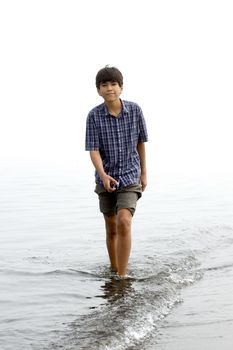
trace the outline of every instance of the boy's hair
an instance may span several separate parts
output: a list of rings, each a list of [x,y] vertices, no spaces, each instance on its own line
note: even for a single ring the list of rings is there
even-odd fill
[[[96,76],[96,86],[98,90],[100,88],[100,84],[103,83],[110,81],[113,82],[117,82],[121,88],[123,85],[123,76],[121,72],[115,67],[113,67],[105,66],[105,67],[98,71],[97,75]]]

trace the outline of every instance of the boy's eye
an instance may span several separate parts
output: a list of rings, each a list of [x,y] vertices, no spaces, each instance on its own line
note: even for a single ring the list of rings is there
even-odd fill
[[[110,85],[111,84],[112,86],[116,86],[117,84],[117,82],[109,82]],[[105,87],[109,84],[108,83],[101,83],[101,86]]]

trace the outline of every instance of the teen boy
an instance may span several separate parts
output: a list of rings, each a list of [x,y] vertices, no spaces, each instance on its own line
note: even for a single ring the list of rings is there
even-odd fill
[[[141,196],[147,184],[145,147],[144,142],[148,140],[146,126],[142,111],[136,103],[125,101],[120,99],[123,87],[123,77],[121,72],[117,68],[106,66],[97,73],[96,78],[96,85],[98,93],[105,101],[91,110],[88,115],[86,125],[86,150],[90,152],[90,156],[95,169],[95,176],[96,186],[95,191],[99,197],[99,205],[104,217],[106,230],[106,243],[112,270],[116,271],[120,278],[124,278],[126,274],[131,247],[131,225],[132,217],[135,211],[137,201]]]

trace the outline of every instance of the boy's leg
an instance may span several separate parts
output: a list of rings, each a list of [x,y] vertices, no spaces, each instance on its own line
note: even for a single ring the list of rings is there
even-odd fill
[[[131,232],[132,218],[135,212],[138,199],[141,197],[141,185],[132,185],[122,189],[118,191],[117,196],[117,201],[116,205],[117,215],[116,223],[117,227],[117,252],[118,276],[123,276],[127,273],[128,262],[131,250]]]
[[[116,200],[116,196],[112,193],[107,192],[103,187],[97,184],[95,190],[99,197],[99,202],[100,210],[103,214],[105,222],[106,236],[106,244],[108,252],[111,268],[117,272],[117,265],[116,246],[117,238],[116,217],[115,210]]]
[[[112,215],[110,216],[104,215],[106,232],[106,243],[109,257],[112,270],[116,271],[116,273],[118,269],[117,260],[117,252],[116,254],[117,248],[117,238],[118,238],[117,234],[116,215]]]
[[[104,215],[106,231],[106,243],[108,251],[111,267],[114,270],[121,276],[123,276],[126,274],[131,248],[131,228],[132,216],[131,212],[127,209],[119,209],[117,215],[108,216]]]
[[[117,236],[116,255],[117,259],[118,275],[123,277],[126,273],[131,249],[131,228],[132,216],[131,212],[127,209],[119,209],[117,215],[116,222],[117,232]]]
[[[121,276],[125,276],[131,249],[131,229],[132,217],[136,208],[136,203],[141,194],[141,185],[133,185],[115,193],[109,193],[103,188],[97,185],[96,192],[99,196],[100,210],[104,215],[106,231],[106,241],[111,267]],[[118,214],[114,214],[116,210]]]

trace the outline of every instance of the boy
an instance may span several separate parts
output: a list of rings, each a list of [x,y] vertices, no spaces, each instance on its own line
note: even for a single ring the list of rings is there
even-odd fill
[[[106,66],[97,73],[96,78],[96,85],[98,93],[105,101],[91,110],[88,115],[86,125],[86,150],[90,152],[90,156],[95,169],[95,176],[96,186],[95,191],[99,197],[99,202],[100,210],[103,214],[105,222],[106,234],[106,243],[112,270],[116,272],[120,278],[125,278],[131,247],[131,227],[132,217],[135,211],[137,201],[141,196],[147,184],[145,147],[144,142],[148,140],[145,121],[140,107],[135,103],[121,100],[120,96],[123,89],[123,77],[121,72],[117,68]]]

